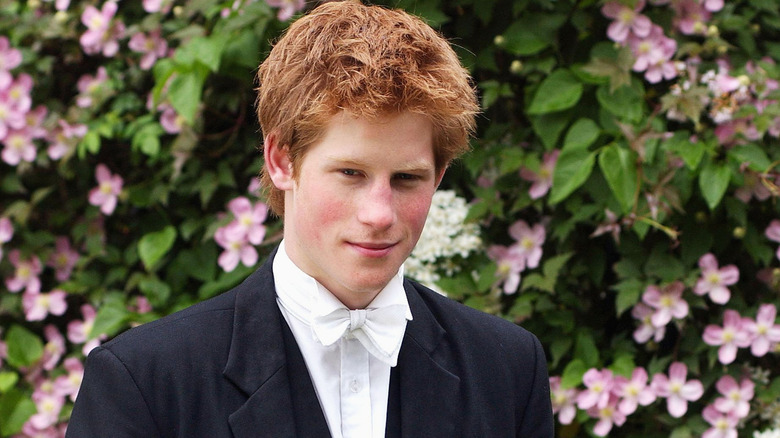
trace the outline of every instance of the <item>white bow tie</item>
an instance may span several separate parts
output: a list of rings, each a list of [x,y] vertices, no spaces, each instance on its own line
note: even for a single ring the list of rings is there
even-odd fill
[[[372,355],[391,366],[395,366],[406,326],[406,307],[398,304],[373,309],[366,309],[350,310],[346,308],[340,308],[324,315],[317,315],[313,317],[311,327],[317,339],[325,346],[332,345],[347,333],[351,333]]]

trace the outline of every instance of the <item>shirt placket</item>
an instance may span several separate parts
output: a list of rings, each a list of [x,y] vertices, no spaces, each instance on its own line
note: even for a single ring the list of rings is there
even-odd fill
[[[369,377],[369,353],[353,335],[349,334],[342,338],[340,388],[342,436],[346,438],[363,438],[372,436],[371,419],[371,407]]]

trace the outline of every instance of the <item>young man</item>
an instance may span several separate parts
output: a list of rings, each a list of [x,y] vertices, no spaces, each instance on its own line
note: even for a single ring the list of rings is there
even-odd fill
[[[265,136],[263,180],[272,209],[284,219],[284,240],[268,262],[232,291],[121,335],[90,353],[85,376],[68,429],[68,437],[546,437],[553,436],[553,428],[545,358],[538,339],[510,322],[470,309],[403,278],[402,266],[420,236],[434,192],[449,162],[466,149],[478,107],[468,76],[447,42],[421,21],[405,13],[348,1],[326,3],[292,25],[259,69],[258,117]]]

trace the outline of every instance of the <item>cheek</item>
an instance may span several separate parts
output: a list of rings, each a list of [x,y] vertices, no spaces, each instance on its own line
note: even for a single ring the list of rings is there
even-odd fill
[[[426,220],[430,206],[431,200],[430,196],[424,196],[408,200],[399,210],[399,215],[403,216],[403,221],[418,234],[421,232]]]
[[[299,217],[306,225],[310,237],[318,239],[323,235],[328,232],[329,228],[336,224],[341,222],[349,213],[349,204],[340,198],[324,191],[318,190],[308,192],[307,199],[301,199],[299,206]]]

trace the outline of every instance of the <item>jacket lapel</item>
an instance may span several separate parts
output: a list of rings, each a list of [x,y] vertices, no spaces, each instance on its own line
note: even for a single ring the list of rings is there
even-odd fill
[[[401,412],[402,434],[403,438],[438,436],[455,437],[460,429],[458,420],[462,418],[461,411],[460,381],[455,368],[456,362],[445,332],[411,283],[406,280],[405,287],[413,316],[413,320],[408,323],[403,343],[399,355],[398,372]]]
[[[310,436],[328,436],[327,427],[298,347],[278,308],[272,273],[273,253],[265,264],[238,286],[234,312],[235,317],[228,361],[222,374],[248,396],[247,402],[229,417],[230,428],[236,438],[264,436],[283,437]],[[295,378],[296,386],[292,393],[289,376],[292,371],[306,379]],[[305,436],[301,428],[316,432]],[[287,357],[289,352],[297,353],[291,360]],[[303,409],[304,415],[296,414],[296,409]]]

